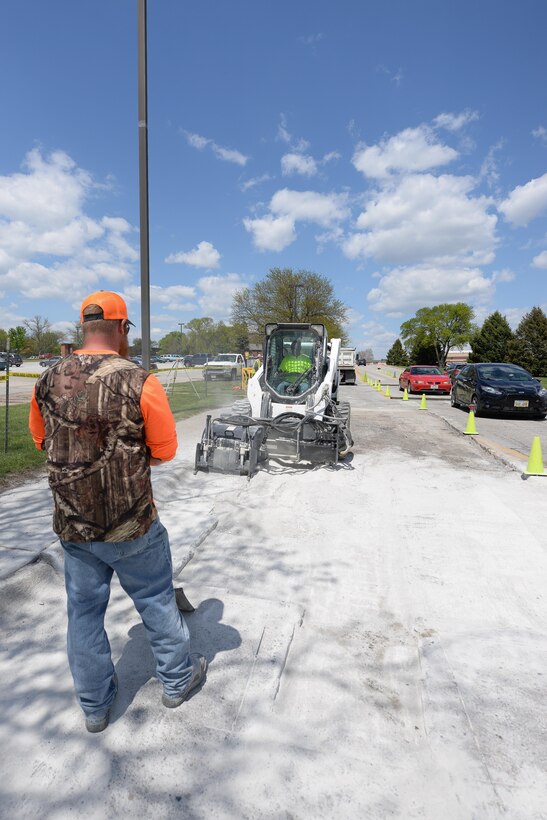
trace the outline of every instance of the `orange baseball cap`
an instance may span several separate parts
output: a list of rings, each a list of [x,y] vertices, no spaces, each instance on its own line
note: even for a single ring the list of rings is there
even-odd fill
[[[88,295],[81,304],[80,313],[81,322],[97,320],[112,320],[123,319],[134,325],[128,318],[127,306],[124,300],[119,294],[108,291],[101,290]],[[100,312],[84,315],[85,308],[91,305],[96,306],[100,308]]]

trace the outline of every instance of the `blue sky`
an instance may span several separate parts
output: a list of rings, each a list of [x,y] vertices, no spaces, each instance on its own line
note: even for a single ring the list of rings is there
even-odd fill
[[[273,266],[306,269],[327,276],[349,309],[351,342],[382,356],[397,337],[400,325],[420,307],[448,301],[469,301],[479,321],[498,308],[514,326],[534,304],[547,309],[547,106],[545,98],[547,5],[543,0],[449,0],[341,0],[211,1],[148,0],[148,26],[151,326],[154,340],[197,315],[229,320],[232,290],[260,281]],[[22,0],[3,5],[0,21],[0,114],[0,327],[7,328],[39,313],[62,331],[77,320],[80,298],[99,287],[124,293],[132,316],[140,325],[138,203],[137,0]]]

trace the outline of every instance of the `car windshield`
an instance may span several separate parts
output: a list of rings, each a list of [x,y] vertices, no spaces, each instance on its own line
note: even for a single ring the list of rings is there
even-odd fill
[[[219,354],[216,358],[217,361],[236,362],[237,358],[237,354]]]
[[[441,375],[439,368],[435,367],[416,366],[418,367],[411,367],[410,370],[411,375]]]
[[[530,382],[534,380],[532,375],[520,367],[511,365],[489,365],[478,368],[479,374],[481,378],[490,381],[517,382]]]

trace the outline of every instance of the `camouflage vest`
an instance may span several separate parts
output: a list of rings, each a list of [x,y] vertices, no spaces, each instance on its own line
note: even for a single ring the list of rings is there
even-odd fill
[[[48,475],[54,501],[53,529],[62,540],[75,542],[102,541],[115,542],[132,540],[146,533],[157,514],[153,501],[148,451],[144,439],[144,422],[140,405],[141,392],[148,373],[137,365],[115,354],[80,354],[70,355],[46,371],[36,384],[36,400],[44,420]]]

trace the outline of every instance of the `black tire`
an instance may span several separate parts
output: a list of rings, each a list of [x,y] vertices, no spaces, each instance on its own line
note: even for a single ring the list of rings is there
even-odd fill
[[[401,391],[402,393],[403,389],[403,388],[400,382],[399,381],[399,385],[398,387],[399,391]]]
[[[407,391],[408,395],[411,395],[413,391],[412,390],[411,384],[412,383],[408,382],[407,387]]]
[[[238,415],[251,416],[251,406],[250,402],[246,399],[239,399],[232,404],[231,411],[231,415]]]
[[[454,387],[453,387],[450,394],[450,402],[452,407],[459,408],[460,406],[458,402],[456,400],[456,396]]]
[[[230,379],[231,381],[235,381],[236,380],[237,372],[235,369],[232,369],[230,375]]]
[[[471,400],[471,405],[475,405],[475,409],[474,414],[477,418],[482,411],[482,409],[479,403],[478,398],[476,394],[473,394]]]

